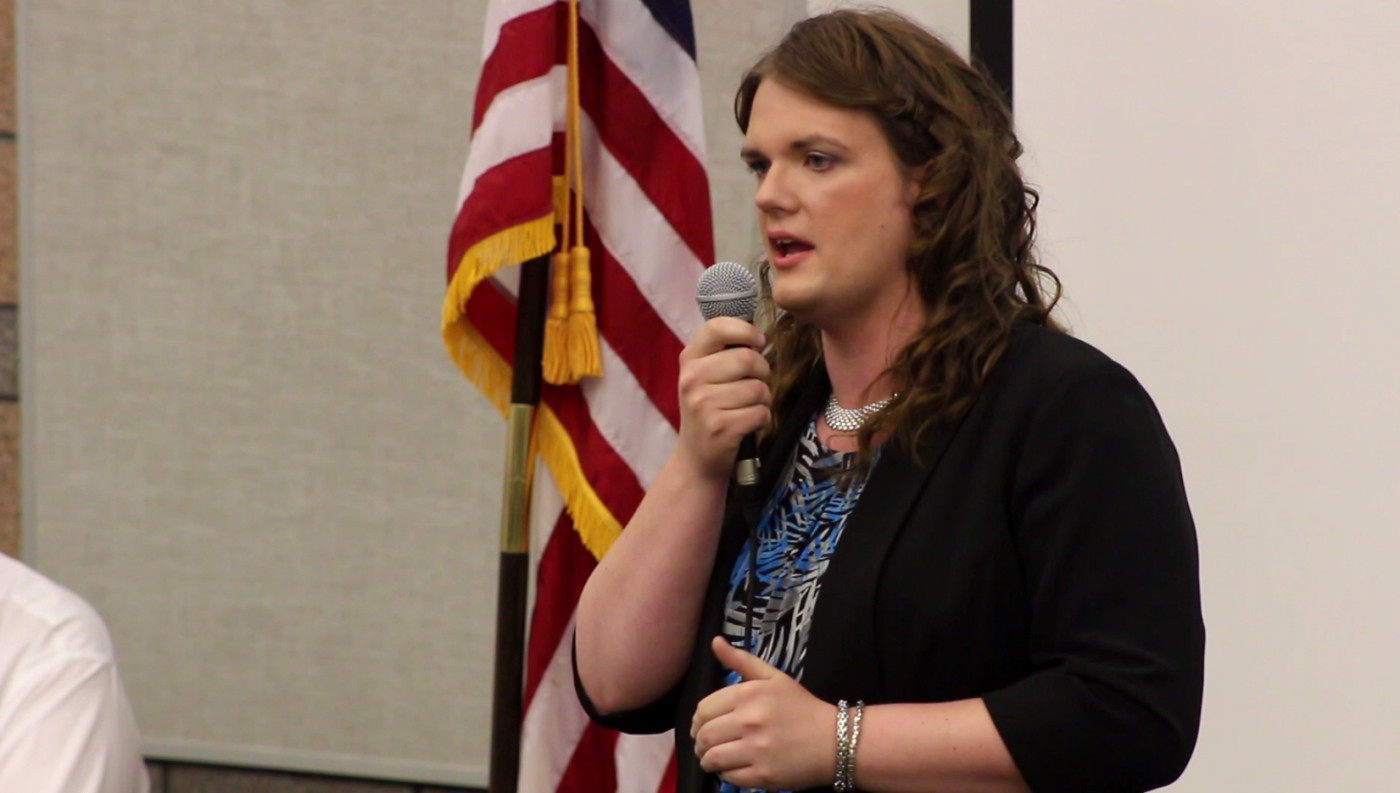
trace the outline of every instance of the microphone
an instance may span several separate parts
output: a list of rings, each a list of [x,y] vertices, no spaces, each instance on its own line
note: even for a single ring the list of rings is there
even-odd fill
[[[751,323],[756,310],[758,293],[756,280],[747,267],[731,261],[722,261],[711,266],[702,273],[697,288],[697,302],[703,317],[707,320],[722,316],[735,317]],[[741,441],[735,469],[735,480],[743,488],[757,487],[759,464],[754,433],[749,433]]]
[[[732,643],[739,648],[755,653],[753,624],[754,616],[753,599],[757,581],[758,526],[761,508],[758,480],[760,463],[757,452],[755,434],[749,432],[741,441],[734,473],[740,509],[748,530],[748,566],[744,596],[744,634]],[[697,302],[706,321],[721,316],[730,316],[752,323],[757,304],[757,283],[751,272],[741,264],[726,261],[716,263],[705,270],[697,285]]]
[[[751,272],[743,265],[730,261],[723,261],[714,264],[702,273],[697,288],[697,302],[701,312],[706,320],[721,316],[736,317],[752,323],[757,304],[757,283]]]

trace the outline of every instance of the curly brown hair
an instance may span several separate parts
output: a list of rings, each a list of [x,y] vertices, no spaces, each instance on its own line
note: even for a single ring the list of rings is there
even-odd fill
[[[831,105],[864,111],[877,121],[906,174],[923,174],[923,186],[913,209],[914,236],[907,262],[928,312],[922,328],[897,354],[888,370],[899,398],[862,428],[859,437],[862,463],[868,463],[875,436],[887,436],[916,455],[918,442],[931,428],[954,421],[968,410],[1008,344],[1014,323],[1027,321],[1062,330],[1050,316],[1060,292],[1059,278],[1037,261],[1033,247],[1039,194],[1024,182],[1016,162],[1023,151],[1001,91],[984,72],[971,66],[943,41],[900,14],[882,9],[846,9],[802,20],[744,75],[735,98],[735,119],[746,134],[757,86],[768,78]],[[775,424],[791,411],[804,380],[822,357],[819,329],[775,308],[768,293],[769,264],[761,264],[771,344]],[[1054,286],[1047,296],[1044,281]]]

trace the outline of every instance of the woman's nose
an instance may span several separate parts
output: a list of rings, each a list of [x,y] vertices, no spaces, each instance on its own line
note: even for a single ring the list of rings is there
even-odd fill
[[[777,164],[772,164],[760,178],[754,197],[755,204],[759,210],[765,213],[771,213],[789,211],[793,208],[794,198],[783,171]]]

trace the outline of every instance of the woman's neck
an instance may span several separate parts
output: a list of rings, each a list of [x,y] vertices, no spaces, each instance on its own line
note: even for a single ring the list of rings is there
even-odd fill
[[[842,407],[855,408],[886,398],[894,393],[894,384],[887,370],[901,349],[921,328],[926,315],[921,302],[915,295],[909,295],[889,314],[871,316],[868,321],[821,330],[823,360],[837,401]]]
[[[867,342],[837,336],[823,332],[822,342],[824,363],[837,401],[843,407],[856,408],[891,395],[893,388],[886,370],[893,358],[893,352],[883,343],[868,346]]]

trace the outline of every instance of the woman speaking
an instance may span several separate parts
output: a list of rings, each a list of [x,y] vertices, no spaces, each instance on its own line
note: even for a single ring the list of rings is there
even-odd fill
[[[1128,371],[1060,328],[1052,316],[1060,282],[1035,260],[1035,193],[1020,176],[1010,113],[993,85],[933,35],[893,12],[846,10],[804,20],[744,76],[734,103],[764,242],[765,329],[725,316],[705,322],[681,355],[679,442],[631,521],[587,584],[576,613],[575,664],[579,694],[593,718],[627,732],[677,731],[680,791],[1145,791],[1179,776],[1192,753],[1199,724],[1204,651],[1195,536],[1175,449],[1150,398]],[[762,510],[741,510],[729,484],[740,440],[760,431]]]

